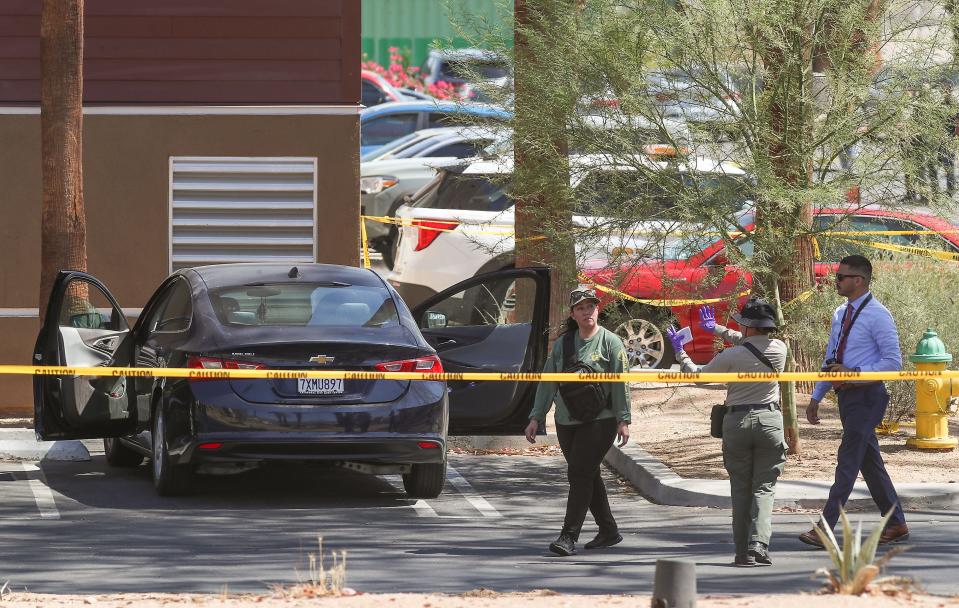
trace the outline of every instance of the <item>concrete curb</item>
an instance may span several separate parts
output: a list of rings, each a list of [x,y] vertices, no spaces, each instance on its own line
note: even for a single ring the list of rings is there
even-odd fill
[[[731,509],[730,490],[728,480],[688,479],[680,477],[659,460],[634,443],[621,448],[613,446],[607,454],[605,459],[608,465],[628,480],[655,503],[674,506],[693,506]],[[902,507],[908,509],[949,508],[959,505],[959,483],[906,483],[896,485]],[[797,480],[777,482],[775,506],[811,509],[821,509],[825,504],[832,481]],[[846,505],[847,510],[874,509],[875,505],[864,482],[858,482]]]
[[[47,442],[36,441],[33,429],[0,429],[0,460],[17,461],[90,461],[90,453],[80,440],[70,440]]]

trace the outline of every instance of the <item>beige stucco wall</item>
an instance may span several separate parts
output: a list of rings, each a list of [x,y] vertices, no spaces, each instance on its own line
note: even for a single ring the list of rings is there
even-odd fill
[[[169,270],[169,158],[173,156],[302,156],[318,158],[316,255],[319,262],[357,265],[359,245],[358,144],[358,115],[353,113],[291,115],[86,115],[84,121],[84,184],[87,219],[89,271],[105,282],[123,307],[140,308]],[[39,303],[40,243],[40,118],[36,113],[0,114],[0,309],[37,308]],[[35,318],[0,318],[0,364],[28,364],[39,323]],[[29,377],[0,376],[0,413],[33,411]]]

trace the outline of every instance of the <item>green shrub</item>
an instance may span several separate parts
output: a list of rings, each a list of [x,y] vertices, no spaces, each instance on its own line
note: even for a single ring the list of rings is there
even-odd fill
[[[904,369],[915,369],[909,360],[926,328],[934,328],[950,353],[959,349],[959,315],[955,315],[959,281],[959,263],[905,255],[876,260],[880,256],[872,255],[874,266],[873,293],[892,313],[898,328]],[[831,279],[822,290],[788,308],[789,332],[818,365],[824,360],[829,334],[831,315],[844,300],[836,295]],[[887,413],[887,419],[894,421],[913,416],[915,411],[915,387],[912,381],[896,381],[887,383],[890,394],[890,403]]]

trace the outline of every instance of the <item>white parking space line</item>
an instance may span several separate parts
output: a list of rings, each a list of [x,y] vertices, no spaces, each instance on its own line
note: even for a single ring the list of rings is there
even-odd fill
[[[462,476],[452,467],[448,465],[447,472],[447,479],[455,489],[461,493],[467,501],[481,513],[485,517],[497,518],[502,516],[488,501],[476,492],[466,479]]]
[[[437,517],[438,515],[434,509],[425,500],[419,499],[413,503],[412,507],[419,517]],[[402,476],[398,475],[385,475],[384,477],[393,487],[398,489],[402,492],[405,492],[402,482]]]
[[[36,464],[30,463],[23,463],[23,468],[28,476],[28,481],[38,508],[42,519],[60,519],[60,515],[55,503],[53,494],[47,484],[45,476],[42,470]]]

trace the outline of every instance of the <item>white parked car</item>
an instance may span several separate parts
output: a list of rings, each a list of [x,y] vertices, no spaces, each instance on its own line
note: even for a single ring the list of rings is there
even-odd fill
[[[508,192],[512,169],[511,162],[500,159],[478,161],[462,165],[449,166],[439,171],[436,177],[396,210],[396,217],[405,221],[400,229],[394,266],[387,279],[412,305],[467,277],[512,266],[514,262],[514,207]],[[650,229],[666,230],[675,219],[665,215],[638,221],[629,230],[600,239],[597,230],[589,241],[577,240],[577,259],[594,267],[615,257],[620,247],[639,252],[646,246],[648,239],[643,233]],[[592,155],[571,158],[572,187],[589,184],[591,196],[601,196],[604,183],[611,182],[621,190],[624,178],[635,175],[638,188],[649,187],[634,167],[612,165],[606,157]],[[695,169],[698,179],[723,180],[745,184],[746,176],[739,167],[697,158]],[[606,222],[607,218],[585,215],[573,215],[574,224],[581,227],[595,226]],[[668,163],[654,155],[643,155],[642,162],[652,170],[668,170]],[[730,202],[731,212],[739,209],[747,202],[745,195]],[[668,209],[673,203],[663,197],[661,208]],[[589,208],[590,204],[579,201],[581,207]],[[746,187],[737,187],[737,191],[744,192]]]

